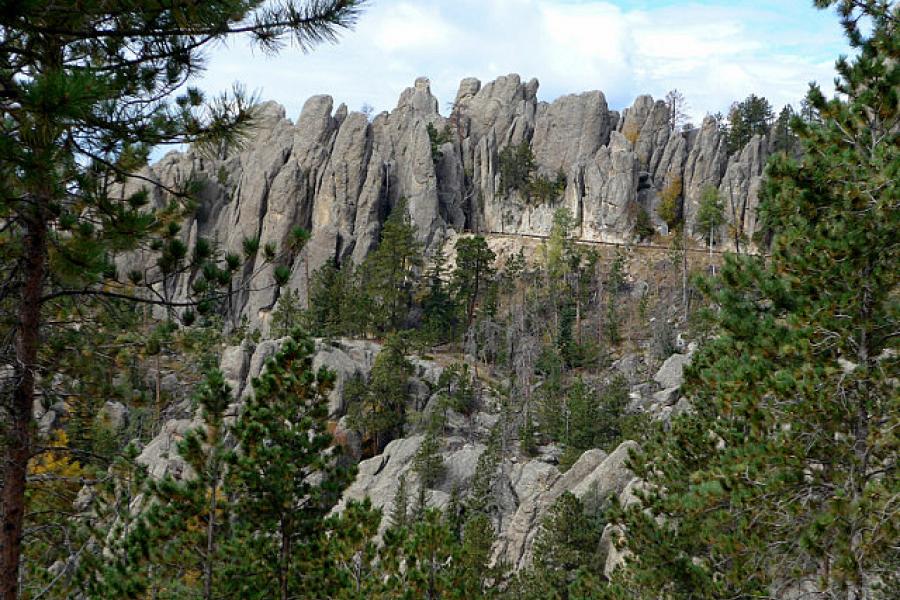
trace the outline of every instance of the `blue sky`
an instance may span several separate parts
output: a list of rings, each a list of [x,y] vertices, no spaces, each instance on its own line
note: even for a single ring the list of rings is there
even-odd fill
[[[367,102],[378,111],[393,108],[401,91],[421,75],[428,76],[444,113],[463,77],[474,76],[486,81],[511,72],[541,80],[539,98],[548,101],[562,94],[601,89],[612,108],[621,109],[643,92],[661,98],[668,89],[677,88],[687,96],[692,116],[698,120],[707,112],[725,111],[730,103],[753,92],[767,97],[777,108],[789,102],[796,105],[812,79],[818,81],[826,91],[832,89],[834,58],[848,50],[834,12],[814,10],[811,0],[690,1],[668,0],[372,0],[355,30],[343,34],[338,45],[319,46],[307,55],[288,45],[275,58],[254,51],[239,39],[209,51],[206,74],[196,83],[207,92],[226,90],[236,81],[285,106],[289,117],[295,120],[308,96],[325,92],[355,111]]]

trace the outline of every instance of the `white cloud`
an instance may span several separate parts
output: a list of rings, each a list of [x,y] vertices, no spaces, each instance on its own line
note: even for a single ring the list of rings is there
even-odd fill
[[[472,75],[486,81],[512,71],[541,80],[540,99],[550,100],[561,94],[601,89],[614,109],[629,105],[638,94],[649,93],[657,97],[676,87],[686,93],[695,116],[726,109],[730,102],[753,92],[768,97],[776,106],[800,99],[809,80],[816,79],[828,90],[833,76],[833,58],[842,48],[837,20],[797,9],[781,14],[776,7],[764,8],[765,2],[745,3],[730,2],[715,6],[686,3],[658,8],[630,9],[628,2],[564,2],[548,0],[375,0],[363,15],[356,30],[343,35],[339,45],[318,47],[306,56],[290,46],[274,58],[251,52],[242,41],[212,52],[201,86],[211,91],[223,89],[238,80],[285,105],[291,118],[296,118],[306,97],[325,92],[355,109],[368,102],[380,110],[392,109],[401,91],[420,75],[428,75],[443,106],[454,98],[459,79]]]

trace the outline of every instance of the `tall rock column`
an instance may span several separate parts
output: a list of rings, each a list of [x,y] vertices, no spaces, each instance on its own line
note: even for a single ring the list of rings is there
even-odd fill
[[[727,143],[724,135],[720,134],[717,122],[711,117],[706,117],[691,148],[686,162],[683,180],[683,212],[685,223],[689,232],[696,234],[696,218],[704,188],[708,186],[718,187],[726,167],[727,161]]]

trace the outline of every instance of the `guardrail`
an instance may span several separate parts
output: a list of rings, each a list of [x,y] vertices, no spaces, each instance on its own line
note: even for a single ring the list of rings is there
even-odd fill
[[[611,247],[651,249],[658,250],[672,251],[672,247],[655,244],[641,243],[630,243],[608,242],[596,240],[589,240],[581,238],[568,238],[574,243],[584,245],[607,246]],[[500,236],[512,238],[525,238],[543,240],[549,239],[549,235],[488,231],[480,234],[485,235]],[[688,252],[708,255],[710,254],[723,255],[735,252],[727,250],[713,250],[711,251],[707,248],[687,248]],[[463,233],[479,235],[475,232],[465,232]],[[749,254],[758,255],[754,251],[745,253]]]

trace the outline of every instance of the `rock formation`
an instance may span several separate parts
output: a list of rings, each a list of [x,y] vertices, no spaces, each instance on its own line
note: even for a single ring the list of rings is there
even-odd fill
[[[549,103],[537,100],[538,82],[512,74],[483,85],[476,79],[463,79],[449,115],[442,116],[428,80],[422,77],[402,93],[396,108],[373,118],[334,105],[330,96],[311,97],[294,123],[286,118],[283,107],[271,102],[260,105],[258,124],[242,150],[209,158],[195,151],[168,154],[140,175],[175,189],[192,180],[200,183],[197,213],[186,222],[181,233],[187,243],[202,236],[217,240],[224,251],[240,253],[244,237],[283,247],[295,226],[310,230],[312,238],[300,255],[285,258],[293,272],[288,287],[304,293],[310,273],[329,260],[360,262],[377,243],[383,221],[402,196],[408,200],[408,211],[426,248],[434,248],[453,232],[467,231],[548,235],[556,209],[568,207],[579,225],[578,236],[588,240],[621,242],[636,240],[632,229],[639,211],[646,211],[659,228],[665,227],[656,215],[660,192],[669,185],[680,186],[683,215],[691,233],[700,236],[708,233],[696,231],[696,214],[704,188],[717,187],[725,201],[727,241],[746,245],[756,230],[755,213],[759,184],[768,153],[767,140],[756,136],[738,153],[728,156],[726,141],[715,120],[708,117],[697,130],[670,131],[666,103],[642,95],[620,113],[610,109],[601,91],[563,96]],[[535,159],[535,176],[564,178],[565,190],[554,199],[537,200],[520,190],[500,192],[500,153],[507,145],[529,142]],[[272,286],[256,285],[233,301],[229,316],[235,324],[245,316],[252,326],[264,325],[280,293]],[[259,258],[247,265],[242,276],[270,282],[272,267]],[[435,161],[427,126],[449,134]],[[185,276],[168,292],[175,297],[185,295],[191,282]],[[167,201],[165,191],[153,190],[153,204],[160,206]],[[132,180],[123,191],[128,194],[144,184],[142,180]]]
[[[598,449],[588,450],[565,472],[558,470],[551,452],[528,458],[513,450],[501,454],[493,473],[493,492],[496,509],[494,517],[497,536],[493,551],[493,558],[516,570],[528,565],[532,557],[532,546],[543,518],[556,499],[568,491],[583,500],[598,503],[614,496],[624,503],[631,501],[630,491],[638,482],[624,463],[637,443],[625,441],[609,455]],[[487,449],[491,430],[498,422],[499,415],[489,397],[473,415],[466,417],[450,412],[444,434],[440,438],[443,473],[428,490],[429,506],[445,508],[454,490],[468,490],[478,468],[479,458]],[[360,462],[355,480],[347,489],[335,510],[340,511],[348,501],[370,498],[374,506],[383,510],[381,533],[387,528],[401,478],[406,477],[411,505],[419,485],[414,459],[425,436],[412,430],[406,436],[391,441],[382,453]],[[353,434],[342,424],[348,408],[342,404],[343,384],[356,373],[367,374],[381,346],[373,342],[342,339],[331,342],[317,341],[313,367],[325,366],[336,373],[336,381],[329,400],[330,417],[335,424],[335,437],[351,454],[355,453]],[[177,444],[189,430],[203,424],[198,410],[192,415],[168,420],[155,437],[143,447],[138,459],[155,479],[170,475],[176,478],[191,477],[191,470],[177,452]],[[237,400],[229,411],[232,420],[239,412],[244,400],[252,391],[250,381],[262,371],[265,360],[275,353],[282,341],[266,340],[252,346],[246,343],[225,349],[219,365]],[[444,368],[432,361],[412,357],[415,373],[409,388],[422,391],[411,399],[426,413],[439,395],[436,385]],[[674,358],[670,362],[682,364],[682,359]]]

